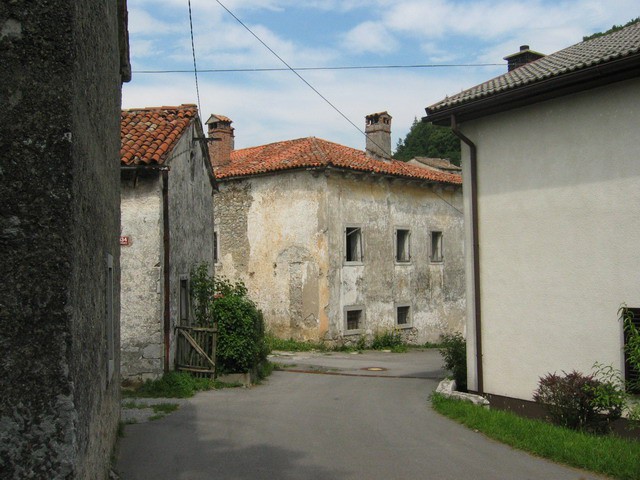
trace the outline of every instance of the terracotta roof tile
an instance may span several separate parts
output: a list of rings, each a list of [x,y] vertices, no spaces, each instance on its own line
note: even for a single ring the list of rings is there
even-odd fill
[[[121,110],[121,165],[138,165],[163,164],[184,131],[198,115],[196,104],[184,104],[179,106],[168,106]]]
[[[447,108],[468,103],[507,91],[512,90],[551,78],[556,77],[593,66],[598,65],[640,53],[640,22],[615,32],[579,43],[517,68],[509,72],[447,98],[427,108],[427,113],[431,113]]]
[[[268,173],[299,168],[325,167],[329,166],[357,171],[366,172],[452,184],[462,184],[461,175],[439,172],[396,160],[386,161],[370,158],[362,151],[348,147],[315,137],[308,137],[299,139],[280,142],[233,151],[231,155],[231,160],[229,164],[215,168],[215,176],[219,179]]]

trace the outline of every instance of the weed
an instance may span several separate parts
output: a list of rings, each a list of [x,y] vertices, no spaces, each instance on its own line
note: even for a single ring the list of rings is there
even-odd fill
[[[376,332],[372,341],[371,348],[375,350],[386,350],[388,349],[396,353],[401,353],[406,352],[408,348],[403,339],[400,330],[395,329],[380,332]]]
[[[443,334],[441,337],[441,344],[440,353],[444,360],[444,368],[452,372],[458,391],[467,391],[467,375],[466,352],[466,342],[463,336],[459,333]]]
[[[187,373],[181,372],[171,372],[156,380],[149,380],[135,387],[122,391],[123,397],[167,398],[185,398],[193,396],[197,391],[208,390],[218,388],[222,388],[226,385],[208,378],[197,378]]]
[[[156,414],[160,414],[161,413],[167,415],[165,414],[171,413],[175,411],[179,408],[179,404],[171,403],[163,403],[159,404],[151,405],[151,407]]]

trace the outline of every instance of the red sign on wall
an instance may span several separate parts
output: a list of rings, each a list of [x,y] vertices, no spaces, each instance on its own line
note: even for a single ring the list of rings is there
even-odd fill
[[[119,239],[120,245],[123,246],[127,246],[131,245],[131,238],[128,236],[120,236]]]

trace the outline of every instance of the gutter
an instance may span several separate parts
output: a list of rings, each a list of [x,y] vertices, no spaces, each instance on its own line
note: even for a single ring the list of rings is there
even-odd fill
[[[163,223],[163,278],[164,282],[163,303],[163,320],[164,342],[164,372],[168,373],[170,369],[169,361],[170,353],[170,255],[169,215],[169,207],[168,170],[162,170],[162,201]]]
[[[476,354],[476,365],[477,393],[482,395],[484,391],[483,381],[481,311],[480,284],[479,239],[478,230],[478,209],[477,186],[477,148],[475,144],[459,130],[456,117],[453,113],[450,118],[450,124],[452,132],[463,142],[470,148],[470,177],[471,211],[472,235],[473,277],[474,299],[475,338]]]

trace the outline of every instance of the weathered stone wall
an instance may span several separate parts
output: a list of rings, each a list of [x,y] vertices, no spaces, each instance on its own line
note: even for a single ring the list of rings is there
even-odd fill
[[[268,328],[276,335],[301,339],[319,339],[328,326],[328,319],[325,308],[329,301],[326,280],[328,263],[324,214],[326,179],[323,175],[314,177],[309,172],[285,172],[278,175],[221,183],[220,192],[214,196],[215,218],[220,246],[220,253],[216,273],[232,280],[244,280],[251,297],[263,312]]]
[[[183,134],[167,164],[171,167],[169,174],[169,214],[170,236],[170,315],[171,319],[170,340],[170,368],[174,367],[175,347],[175,326],[179,324],[180,293],[179,288],[181,275],[189,278],[194,267],[202,263],[213,266],[213,213],[211,209],[212,187],[208,171],[211,167],[208,160],[204,155],[201,142],[192,140],[196,137],[204,138],[200,122],[196,120]]]
[[[160,376],[163,372],[164,345],[163,330],[163,262],[162,178],[158,171],[146,175],[130,172],[123,173],[121,201],[121,235],[129,237],[130,245],[121,247],[122,292],[121,297],[122,308],[121,313],[121,365],[123,378],[143,380]]]
[[[413,343],[437,340],[442,332],[463,331],[465,315],[462,196],[461,189],[411,185],[401,180],[374,179],[364,175],[306,172],[294,172],[223,182],[214,200],[220,247],[218,274],[245,282],[251,296],[263,311],[269,329],[278,336],[318,340],[345,341],[344,307],[362,305],[365,322],[360,333],[371,335],[395,327],[396,304],[411,305],[412,328],[403,329],[404,338]],[[345,227],[358,225],[362,230],[364,261],[360,264],[345,264]],[[396,264],[394,254],[395,227],[405,227],[411,230],[411,263]],[[443,232],[445,259],[435,264],[429,260],[429,233],[432,229]],[[356,341],[358,337],[349,335],[346,341]]]
[[[363,306],[364,324],[359,334],[365,333],[369,338],[377,333],[393,329],[396,325],[396,308],[397,304],[410,306],[411,326],[402,329],[404,338],[411,343],[435,342],[443,332],[463,331],[465,321],[464,234],[462,207],[462,193],[460,188],[409,184],[404,180],[334,174],[329,177],[327,196],[328,233],[330,257],[329,280],[331,300],[329,307],[330,327],[327,337],[334,339],[342,337],[345,333],[344,307]],[[344,262],[345,238],[345,226],[361,226],[364,260],[361,265]],[[409,229],[410,233],[410,263],[395,262],[395,228]],[[430,261],[430,235],[431,230],[442,231],[444,260],[436,263]]]
[[[106,254],[113,256],[115,366],[119,363],[119,246],[117,241],[119,226],[119,147],[120,69],[116,2],[95,0],[81,3],[65,0],[18,0],[0,3],[0,96],[3,107],[0,116],[0,195],[4,202],[0,211],[0,247],[4,256],[0,269],[3,286],[0,290],[0,350],[0,471],[5,479],[45,478],[50,479],[74,478],[105,479],[119,418],[119,372],[108,375],[106,320],[107,288]]]

